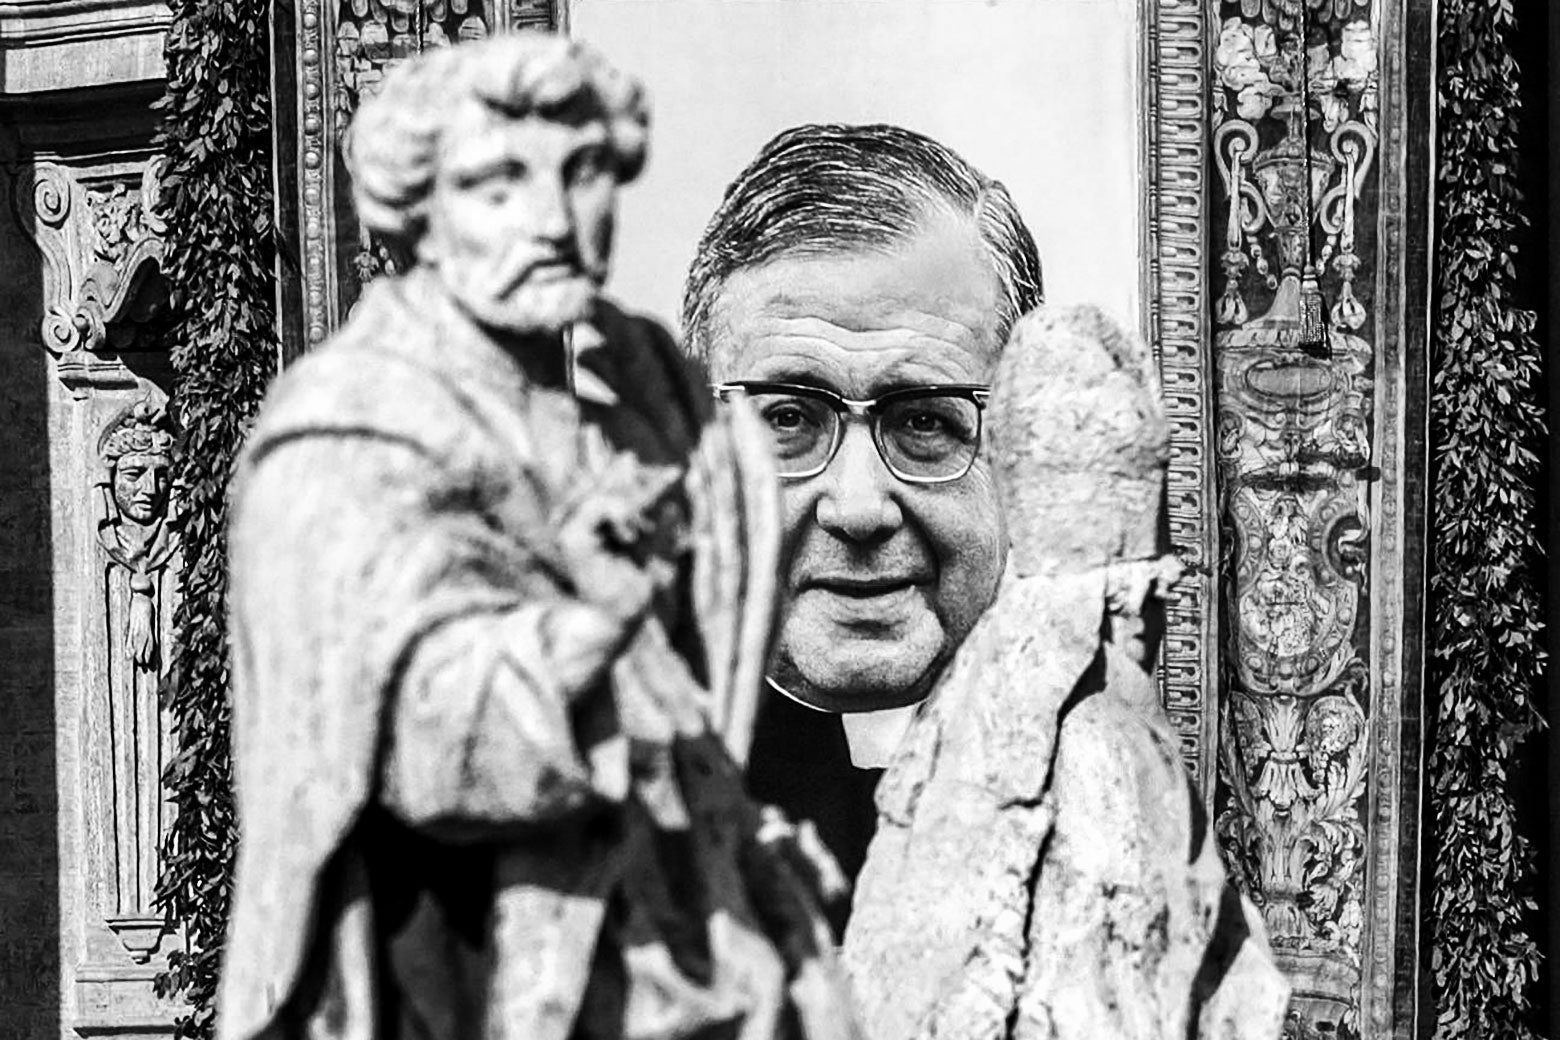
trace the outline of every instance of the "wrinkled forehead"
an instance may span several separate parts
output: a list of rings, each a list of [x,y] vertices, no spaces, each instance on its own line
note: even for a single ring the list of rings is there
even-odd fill
[[[605,145],[610,135],[601,107],[582,93],[580,102],[541,113],[534,110],[516,115],[468,93],[451,110],[450,119],[439,136],[439,177],[451,178],[505,164],[560,165],[580,149]]]

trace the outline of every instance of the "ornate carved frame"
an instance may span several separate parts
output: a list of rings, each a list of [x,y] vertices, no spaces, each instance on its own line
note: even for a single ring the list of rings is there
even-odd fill
[[[1421,998],[1417,934],[1421,636],[1425,451],[1424,418],[1428,284],[1430,140],[1409,130],[1431,125],[1433,10],[1432,0],[1373,0],[1380,24],[1380,152],[1374,172],[1381,202],[1362,261],[1374,267],[1377,289],[1371,314],[1376,390],[1371,461],[1381,475],[1370,490],[1369,683],[1370,779],[1363,807],[1368,839],[1363,865],[1364,917],[1359,954],[1360,977],[1350,1018],[1361,1036],[1414,1036]],[[1193,569],[1168,609],[1160,672],[1163,700],[1210,814],[1214,806],[1221,743],[1239,739],[1220,724],[1226,669],[1221,597],[1229,547],[1221,544],[1221,506],[1216,464],[1213,300],[1216,250],[1210,137],[1214,50],[1220,31],[1218,0],[1141,0],[1142,148],[1145,187],[1142,214],[1144,333],[1158,357],[1171,440],[1167,498],[1168,538]],[[331,334],[356,296],[354,257],[360,257],[333,142],[337,115],[330,70],[342,0],[301,0],[272,7],[276,55],[278,225],[297,253],[285,258],[279,280],[285,355],[291,357]],[[567,27],[567,0],[486,0],[490,29],[526,24]],[[1310,1035],[1316,1024],[1300,1017],[1294,1035]],[[1263,0],[1244,0],[1252,10],[1263,10]]]
[[[1219,631],[1214,574],[1217,567],[1209,353],[1210,335],[1207,244],[1209,14],[1205,0],[1144,0],[1142,11],[1142,78],[1147,91],[1143,116],[1144,177],[1143,254],[1144,334],[1158,358],[1171,446],[1166,493],[1170,542],[1193,569],[1167,608],[1167,630],[1160,657],[1160,680],[1164,705],[1182,740],[1183,752],[1201,791],[1212,792],[1219,722],[1209,693],[1217,689]]]

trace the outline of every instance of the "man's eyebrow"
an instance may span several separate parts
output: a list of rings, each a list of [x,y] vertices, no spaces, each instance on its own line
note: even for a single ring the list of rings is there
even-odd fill
[[[877,396],[893,391],[949,383],[956,383],[964,381],[939,372],[930,366],[913,361],[895,362],[879,372],[874,373],[868,384],[872,395]]]
[[[788,384],[838,392],[839,388],[835,385],[835,381],[810,368],[778,368],[764,371],[761,376],[752,377],[753,381]]]

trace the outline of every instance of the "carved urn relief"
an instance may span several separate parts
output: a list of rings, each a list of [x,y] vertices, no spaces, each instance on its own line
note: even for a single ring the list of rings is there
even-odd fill
[[[1401,573],[1372,540],[1396,515],[1378,516],[1382,467],[1397,461],[1383,453],[1383,405],[1399,409],[1402,394],[1380,376],[1398,364],[1383,353],[1377,301],[1380,194],[1377,178],[1383,25],[1395,24],[1380,0],[1238,0],[1220,4],[1214,60],[1212,148],[1218,187],[1209,216],[1217,257],[1210,294],[1213,303],[1214,447],[1220,535],[1221,711],[1215,826],[1232,870],[1263,914],[1272,947],[1295,987],[1288,1033],[1294,1037],[1364,1035],[1381,1026],[1390,983],[1382,951],[1393,939],[1379,924],[1391,910],[1372,888],[1372,874],[1392,869],[1372,850],[1397,842],[1395,819],[1373,816],[1397,765],[1380,734],[1396,731],[1394,670],[1379,667],[1379,593]]]
[[[75,823],[62,827],[62,932],[81,936],[68,971],[72,1027],[79,1035],[161,1036],[172,1031],[173,1008],[155,996],[150,981],[180,940],[155,903],[162,842],[170,812],[162,777],[171,759],[171,732],[158,696],[168,662],[180,562],[170,494],[175,428],[166,408],[171,367],[166,336],[168,289],[163,271],[163,224],[156,210],[160,162],[148,152],[110,151],[31,159],[0,167],[12,225],[37,249],[40,277],[28,321],[37,338],[23,347],[41,352],[53,377],[46,388],[52,411],[52,539],[60,617],[74,619],[58,638],[69,640],[56,681],[56,709],[72,772],[61,783],[71,792]]]

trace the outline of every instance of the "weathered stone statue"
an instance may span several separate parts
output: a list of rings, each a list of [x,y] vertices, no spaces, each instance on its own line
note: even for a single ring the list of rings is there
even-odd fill
[[[739,769],[770,634],[777,533],[766,441],[737,414],[712,415],[709,391],[664,332],[602,301],[616,187],[637,175],[646,149],[647,117],[638,86],[575,42],[524,33],[426,53],[393,71],[353,124],[346,152],[362,222],[414,259],[407,271],[372,284],[342,332],[279,379],[248,442],[233,482],[231,544],[234,754],[241,840],[218,1023],[223,1040],[262,1036],[387,1040],[849,1037],[856,1035],[805,858],[785,826],[762,820],[741,792]]]
[[[1080,1038],[1278,1037],[1288,990],[1268,956],[1259,919],[1228,882],[1149,674],[1159,630],[1157,598],[1180,571],[1175,559],[1161,555],[1161,500],[1167,436],[1148,352],[1091,309],[1036,311],[1016,326],[998,371],[989,411],[989,448],[1011,536],[1010,563],[999,590],[912,726],[878,792],[879,826],[860,876],[844,950],[865,1030],[873,1040]]]

